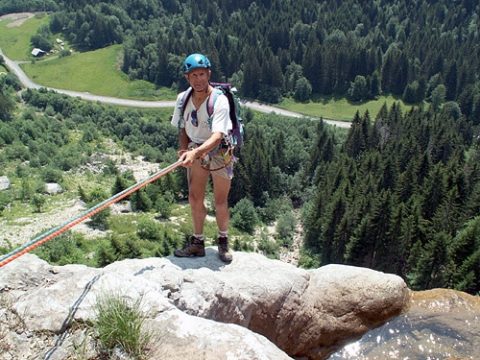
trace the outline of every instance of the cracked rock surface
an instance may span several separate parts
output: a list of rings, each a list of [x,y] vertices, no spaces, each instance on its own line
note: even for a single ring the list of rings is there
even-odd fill
[[[117,294],[133,302],[141,300],[141,308],[147,319],[147,324],[158,340],[152,348],[150,358],[187,359],[284,359],[292,358],[323,359],[348,340],[356,338],[400,313],[409,302],[410,292],[401,277],[367,269],[340,265],[330,265],[312,270],[305,270],[258,254],[235,252],[233,263],[226,265],[219,260],[215,249],[208,247],[206,257],[193,259],[172,257],[122,260],[99,270],[81,265],[52,266],[35,256],[27,254],[0,269],[0,346],[6,359],[31,359],[48,354],[49,359],[65,359],[82,349],[84,358],[95,359],[95,331],[89,326],[95,318],[94,309],[97,297],[106,294]]]

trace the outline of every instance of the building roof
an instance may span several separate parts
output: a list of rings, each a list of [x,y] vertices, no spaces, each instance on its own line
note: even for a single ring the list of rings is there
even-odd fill
[[[46,52],[38,48],[34,48],[31,53],[33,56],[37,56],[41,55],[45,53]]]

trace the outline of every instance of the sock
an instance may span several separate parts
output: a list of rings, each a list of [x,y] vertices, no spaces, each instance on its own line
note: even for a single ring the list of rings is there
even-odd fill
[[[219,237],[228,237],[228,230],[226,231],[219,231],[218,234]]]
[[[204,235],[202,234],[193,234],[194,237],[199,240],[204,241]]]

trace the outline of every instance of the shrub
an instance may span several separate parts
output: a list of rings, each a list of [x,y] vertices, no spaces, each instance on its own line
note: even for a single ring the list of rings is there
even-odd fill
[[[258,222],[258,216],[252,201],[248,199],[244,198],[238,202],[232,210],[232,225],[241,230],[251,234],[254,231],[255,227]]]
[[[66,49],[62,49],[59,53],[59,57],[61,58],[63,57],[70,56],[71,54],[70,50]]]
[[[63,172],[50,166],[46,166],[42,171],[42,178],[45,182],[50,183],[58,183],[62,182],[63,178]]]
[[[139,220],[137,228],[137,234],[140,239],[155,241],[161,240],[163,236],[163,230],[158,223],[153,220],[146,218],[142,218],[144,219]]]
[[[134,211],[139,212],[144,211],[144,212],[148,211],[153,207],[151,199],[149,198],[144,189],[142,189],[138,191],[131,195],[130,200],[133,212]]]
[[[258,250],[259,250],[266,256],[270,258],[278,259],[279,250],[279,246],[276,242],[269,239],[267,234],[262,232],[260,235],[260,237],[258,245]]]
[[[0,216],[2,213],[8,206],[11,202],[12,200],[10,195],[9,192],[2,191],[1,193],[0,191]]]
[[[81,234],[76,234],[68,232],[51,240],[34,250],[35,254],[44,260],[52,264],[58,265],[62,265],[78,263],[83,263],[85,262],[83,253],[80,247],[83,237]]]
[[[294,215],[292,211],[284,213],[280,216],[276,226],[276,230],[281,241],[283,246],[290,246],[292,241],[295,230],[296,224],[296,220]]]
[[[320,266],[320,262],[319,257],[312,252],[308,250],[303,249],[300,253],[300,259],[299,257],[298,267],[304,268],[308,269],[317,268]]]
[[[166,219],[168,219],[171,215],[173,208],[174,200],[174,196],[171,192],[167,192],[166,194],[157,198],[154,205],[156,211],[158,211],[160,217]]]
[[[44,196],[40,194],[34,194],[32,200],[31,200],[36,212],[40,213],[41,212],[42,212],[43,207],[45,204],[46,200],[45,196]]]
[[[108,219],[111,212],[111,208],[106,208],[90,217],[89,225],[94,228],[104,230],[108,229]],[[91,208],[97,205],[102,202],[108,198],[108,194],[100,187],[95,187],[92,191],[87,197],[88,199],[88,207]]]
[[[272,223],[277,219],[279,215],[291,211],[293,207],[290,199],[286,197],[280,198],[273,198],[275,199],[269,198],[266,202],[265,207],[260,208],[256,211],[258,211],[262,221],[268,224]]]

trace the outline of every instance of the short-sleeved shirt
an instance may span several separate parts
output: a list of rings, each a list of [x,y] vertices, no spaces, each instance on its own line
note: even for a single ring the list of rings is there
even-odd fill
[[[213,113],[211,119],[211,127],[209,124],[209,118],[207,108],[208,97],[200,106],[196,111],[197,126],[194,125],[194,120],[192,123],[192,114],[195,109],[191,95],[185,107],[183,119],[181,119],[181,109],[179,105],[184,97],[185,92],[178,94],[175,108],[171,122],[175,127],[184,128],[187,135],[191,141],[197,144],[202,144],[211,136],[213,132],[220,132],[227,135],[232,126],[229,116],[229,106],[227,97],[222,94],[218,95],[214,105]]]

